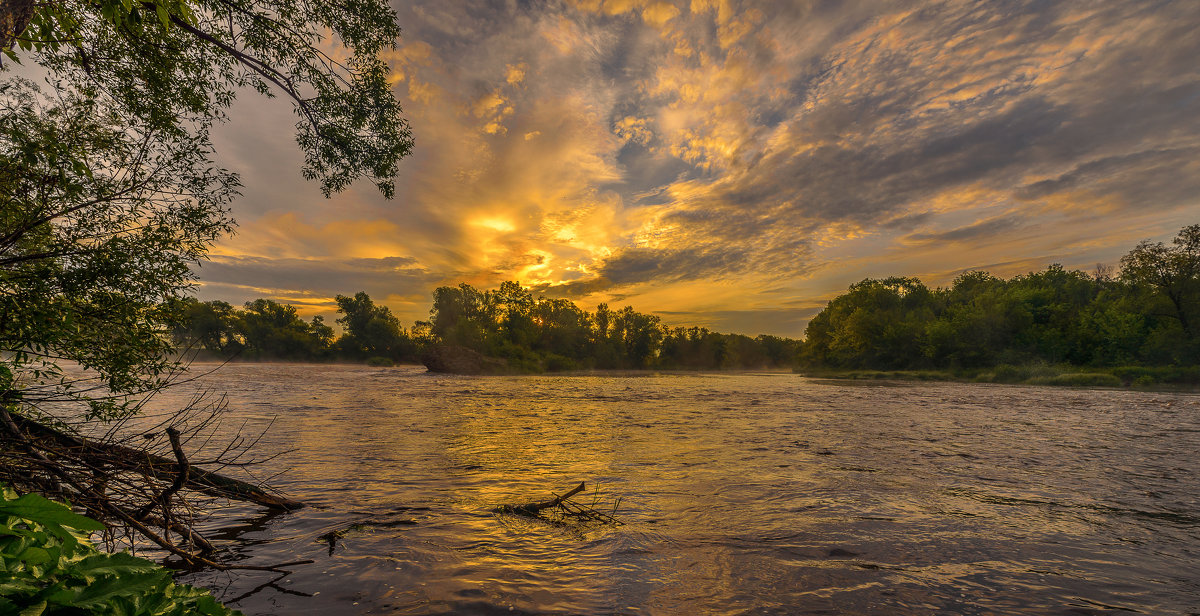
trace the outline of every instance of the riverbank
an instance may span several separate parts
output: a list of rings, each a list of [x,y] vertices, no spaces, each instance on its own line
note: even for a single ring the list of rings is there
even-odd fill
[[[807,377],[846,380],[946,381],[955,382],[1017,384],[1024,385],[1184,390],[1189,391],[1200,389],[1200,366],[1172,367],[1153,367],[1131,366],[1100,368],[1043,364],[1019,365],[1002,364],[991,368],[948,370],[819,370],[798,369],[797,373]]]

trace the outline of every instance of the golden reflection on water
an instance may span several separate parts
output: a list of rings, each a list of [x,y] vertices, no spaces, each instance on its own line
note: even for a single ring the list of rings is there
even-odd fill
[[[244,533],[234,552],[261,562],[314,558],[314,566],[296,571],[289,583],[315,597],[262,593],[239,604],[248,613],[779,613],[818,612],[847,614],[1056,613],[1097,604],[1161,613],[1179,611],[1195,598],[1189,556],[1200,543],[1195,478],[1200,475],[1200,408],[1197,397],[951,385],[876,388],[813,383],[792,375],[466,378],[427,375],[407,368],[231,365],[209,383],[230,389],[234,417],[252,417],[251,429],[279,415],[263,447],[298,450],[276,466],[292,465],[275,483],[314,506]],[[621,526],[558,527],[490,512],[495,505],[541,500],[581,481],[606,504],[620,497]],[[315,537],[353,522],[367,522],[330,549]]]

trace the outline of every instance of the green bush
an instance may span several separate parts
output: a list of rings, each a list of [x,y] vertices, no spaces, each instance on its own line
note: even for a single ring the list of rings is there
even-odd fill
[[[580,365],[572,359],[558,354],[548,353],[544,360],[544,368],[546,372],[557,372],[578,370]]]
[[[1023,381],[1028,378],[1028,371],[1024,370],[1020,367],[1009,364],[1000,364],[993,370],[990,381],[1000,383],[1015,383]]]
[[[1124,383],[1140,386],[1146,386],[1158,384],[1183,385],[1200,385],[1200,367],[1192,366],[1169,366],[1159,367],[1125,366],[1112,369],[1112,373]]]
[[[175,583],[169,571],[154,563],[125,553],[103,553],[90,544],[87,533],[105,528],[101,523],[73,512],[67,507],[34,494],[18,495],[6,486],[0,486],[0,615],[37,616],[90,614],[120,616],[184,616],[188,615],[233,616],[242,614],[222,605],[206,590]]]
[[[1073,386],[1086,387],[1122,387],[1122,380],[1113,374],[1103,373],[1064,373],[1053,376],[1043,376],[1031,378],[1027,382],[1033,385]]]
[[[1040,363],[1018,365],[1006,364],[997,365],[993,370],[990,381],[998,383],[1031,383],[1035,380],[1051,379],[1059,375],[1061,370],[1053,366]]]
[[[376,356],[374,357],[370,357],[366,362],[368,366],[377,367],[391,367],[395,365],[395,362],[389,358]]]

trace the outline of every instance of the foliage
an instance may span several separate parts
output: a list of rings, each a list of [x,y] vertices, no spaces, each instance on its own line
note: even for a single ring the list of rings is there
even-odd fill
[[[1070,386],[1083,387],[1118,387],[1122,385],[1122,380],[1115,375],[1104,373],[1087,372],[1089,373],[1067,373],[1045,377],[1036,377],[1028,380],[1027,384],[1036,385]]]
[[[1179,343],[1171,354],[1176,361],[1195,363],[1200,359],[1200,347],[1197,343],[1197,325],[1200,321],[1200,225],[1191,225],[1182,229],[1169,247],[1162,243],[1142,242],[1121,260],[1121,279],[1132,286],[1146,306],[1146,315],[1159,322],[1158,326],[1165,330],[1177,330]]]
[[[29,10],[13,15],[15,36],[3,41],[4,52],[15,62],[27,56],[64,81],[63,87],[89,94],[121,117],[141,119],[154,131],[174,135],[192,134],[202,138],[210,122],[222,120],[238,89],[250,87],[263,94],[280,93],[290,98],[298,116],[297,140],[306,152],[303,176],[320,181],[325,194],[344,189],[357,177],[370,177],[387,197],[393,195],[397,161],[411,150],[411,134],[387,80],[388,67],[379,54],[394,47],[399,31],[393,10],[382,0],[308,3],[297,0],[51,0],[43,2],[14,2],[9,11],[17,12],[22,4]]]
[[[1060,374],[1052,365],[1104,368],[1132,365],[1194,365],[1200,358],[1200,341],[1193,325],[1200,317],[1200,224],[1183,228],[1170,246],[1144,241],[1122,259],[1120,278],[1066,270],[1059,265],[1004,280],[983,272],[968,272],[958,277],[949,288],[928,291],[916,278],[867,279],[850,287],[810,321],[800,353],[802,365],[810,371],[927,369],[958,370],[992,368],[989,379],[998,382],[1046,382],[1110,384],[1131,380],[1108,372]]]
[[[130,121],[86,96],[67,95],[51,98],[29,81],[15,79],[0,83],[0,320],[0,354],[23,388],[19,395],[27,404],[71,400],[87,403],[90,416],[115,417],[128,411],[128,401],[118,395],[158,388],[175,366],[165,355],[171,344],[161,335],[165,306],[190,286],[190,266],[203,256],[209,244],[231,227],[225,208],[237,185],[236,176],[208,165],[204,149],[194,136],[166,132],[136,120]],[[91,395],[75,386],[57,367],[65,359],[92,370],[111,396]],[[8,389],[9,399],[19,393]]]
[[[365,292],[358,292],[353,297],[337,295],[338,312],[344,315],[336,321],[345,328],[345,333],[337,342],[337,348],[345,356],[358,359],[374,357],[389,358],[395,360],[415,358],[416,350],[397,318],[384,306],[377,306]]]
[[[89,542],[87,533],[103,529],[103,524],[74,513],[66,506],[33,494],[19,496],[9,488],[0,485],[0,613],[27,616],[70,614],[180,616],[198,614],[216,616],[241,614],[220,604],[207,591],[174,582],[169,571],[149,561],[124,553],[102,553]]]
[[[379,53],[393,46],[399,33],[391,8],[379,0],[314,4],[290,0],[160,0],[156,2],[52,0],[4,2],[0,47],[11,61],[33,60],[47,75],[48,92],[25,79],[9,76],[0,83],[0,329],[0,354],[7,375],[3,398],[25,402],[24,412],[35,414],[40,403],[78,401],[89,418],[113,419],[130,413],[138,402],[130,396],[162,388],[179,365],[170,360],[171,339],[163,335],[168,313],[192,283],[191,266],[204,258],[211,243],[232,229],[226,210],[240,183],[236,175],[213,164],[209,129],[224,118],[240,87],[290,96],[300,118],[297,136],[307,155],[302,175],[319,181],[326,195],[368,176],[390,197],[397,163],[411,148],[410,133],[386,80],[387,68]],[[324,346],[332,331],[317,322],[280,340],[252,340],[287,354],[301,354],[308,334]],[[254,337],[254,322],[244,323],[240,335],[218,329],[227,312],[211,314],[204,342],[225,350],[237,335]],[[80,364],[94,383],[66,377],[59,367],[64,360]],[[259,321],[287,315],[261,313]]]
[[[0,353],[8,374],[3,398],[25,402],[22,412],[33,414],[42,403],[75,401],[89,418],[114,419],[130,413],[138,402],[132,396],[160,389],[180,366],[170,360],[171,338],[163,335],[168,317],[192,282],[191,267],[204,258],[211,243],[232,229],[227,209],[239,186],[238,176],[215,165],[209,130],[225,118],[237,91],[250,86],[267,95],[289,96],[299,116],[298,139],[306,154],[302,176],[319,181],[326,196],[365,176],[390,197],[398,160],[412,148],[410,133],[386,79],[387,67],[380,54],[393,46],[400,32],[393,11],[381,0],[313,4],[294,0],[159,0],[151,3],[122,0],[16,0],[2,4],[0,48],[12,62],[33,61],[47,78],[45,90],[0,68],[0,225]],[[229,309],[214,305],[204,343],[227,350],[239,336],[283,354],[304,354],[310,336],[326,347],[333,330],[315,322],[280,339],[253,339],[259,328],[252,318],[237,332],[219,329]],[[64,376],[59,364],[75,361],[88,372],[87,383]],[[258,310],[258,322],[287,317]]]
[[[662,325],[658,316],[636,312],[631,306],[612,311],[603,303],[591,314],[565,299],[538,297],[515,282],[505,282],[497,289],[480,291],[466,284],[434,290],[430,322],[418,322],[407,332],[386,307],[376,305],[365,292],[337,298],[344,334],[329,347],[309,351],[305,357],[280,355],[280,351],[252,343],[243,328],[246,312],[230,309],[227,303],[186,301],[176,310],[179,320],[175,330],[177,343],[227,355],[242,349],[249,358],[304,359],[339,359],[363,361],[416,361],[424,344],[442,344],[465,347],[491,357],[504,358],[515,372],[534,372],[591,369],[644,369],[648,368],[702,370],[780,368],[792,368],[799,342],[764,334],[753,339],[744,335],[715,333],[705,328],[672,328]],[[274,327],[278,330],[304,325],[297,318],[290,327],[280,320]]]
[[[238,176],[215,165],[210,129],[226,119],[238,90],[289,97],[298,115],[297,138],[306,156],[300,175],[318,181],[326,197],[361,177],[372,181],[385,196],[392,196],[398,161],[413,144],[388,81],[384,55],[399,35],[394,13],[384,0],[310,3],[296,0],[11,0],[0,3],[0,140],[0,414],[26,425],[85,431],[102,445],[119,438],[120,427],[149,395],[168,384],[179,369],[169,325],[185,312],[200,332],[201,343],[227,351],[250,348],[265,354],[306,357],[330,347],[334,331],[320,320],[300,322],[293,308],[262,299],[236,313],[228,304],[201,305],[184,299],[193,283],[192,267],[205,258],[212,243],[232,229],[227,209],[239,186]],[[163,487],[153,474],[124,473],[121,492],[99,479],[102,447],[79,448],[65,455],[43,456],[10,420],[2,429],[14,438],[0,441],[4,474],[24,485],[89,503],[174,554],[183,552],[167,530],[195,545],[203,538],[173,516]],[[9,73],[13,62],[32,62],[22,73],[44,76],[43,87]],[[156,505],[162,508],[162,536],[141,522]]]
[[[792,366],[795,354],[795,342],[766,335],[756,338],[712,332],[703,328],[670,328],[663,325],[658,316],[638,312],[628,305],[616,311],[601,303],[592,314],[565,299],[537,297],[516,282],[505,282],[496,290],[479,291],[466,284],[435,289],[431,315],[431,331],[434,341],[463,346],[494,357],[503,357],[516,369],[533,372],[584,369],[750,369]]]

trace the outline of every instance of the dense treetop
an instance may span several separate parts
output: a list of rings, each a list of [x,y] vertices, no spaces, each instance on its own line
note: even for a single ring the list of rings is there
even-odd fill
[[[289,98],[298,116],[297,139],[306,154],[303,175],[319,181],[326,194],[343,189],[359,176],[372,179],[386,196],[393,195],[397,163],[412,147],[411,133],[387,81],[388,68],[379,53],[394,46],[400,33],[393,10],[382,0],[307,3],[296,0],[53,0],[41,2],[8,0],[0,8],[7,26],[1,46],[11,61],[30,59],[49,70],[60,89],[71,89],[100,100],[116,114],[146,130],[200,136],[212,122],[222,120],[239,89],[250,87],[267,96],[282,95]]]
[[[568,300],[538,297],[515,282],[505,282],[497,289],[480,291],[469,285],[436,288],[430,318],[405,329],[386,307],[376,305],[366,293],[336,297],[344,333],[334,341],[332,331],[318,316],[307,322],[299,318],[294,308],[264,299],[248,302],[241,311],[222,301],[201,302],[191,299],[177,303],[173,311],[179,316],[175,336],[179,345],[247,359],[420,361],[422,350],[431,345],[462,346],[492,357],[504,358],[515,371],[532,372],[584,369],[732,369],[791,368],[797,349],[797,341],[764,335],[753,338],[736,334],[722,334],[699,327],[666,327],[657,316],[640,313],[629,307],[613,310],[603,303],[593,312],[584,311]]]
[[[968,368],[1034,362],[1083,366],[1158,365],[1196,365],[1200,360],[1200,339],[1194,325],[1200,321],[1200,224],[1184,228],[1170,245],[1144,241],[1123,258],[1117,277],[1102,268],[1091,274],[1066,270],[1058,265],[1005,280],[977,270],[960,275],[949,288],[931,290],[915,278],[868,279],[852,285],[848,291],[835,299],[809,323],[800,361],[809,368],[882,369]]]

